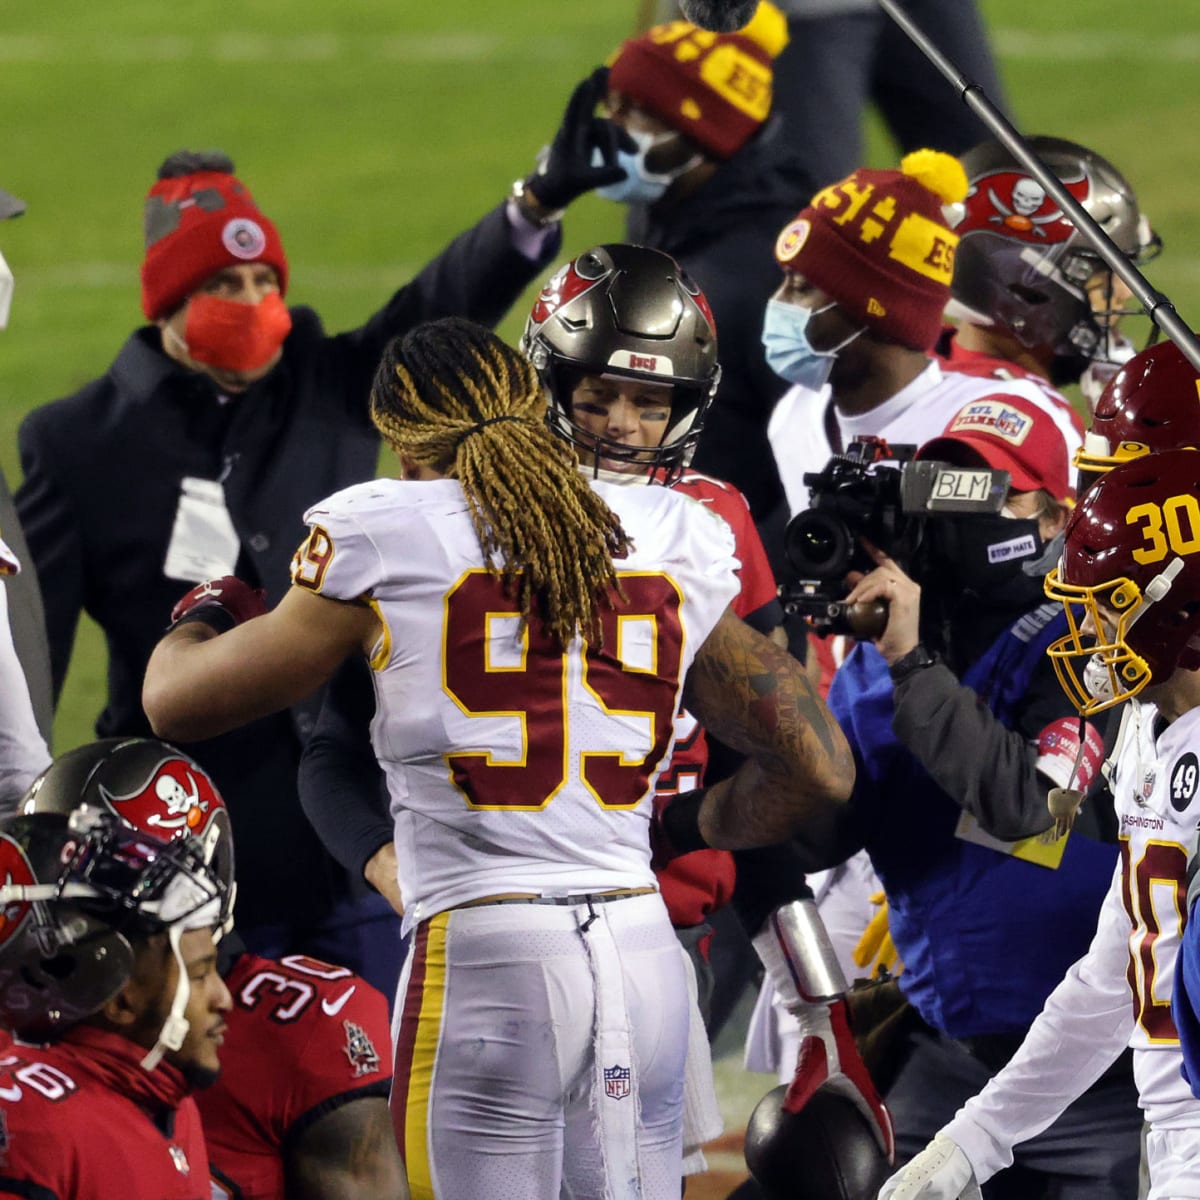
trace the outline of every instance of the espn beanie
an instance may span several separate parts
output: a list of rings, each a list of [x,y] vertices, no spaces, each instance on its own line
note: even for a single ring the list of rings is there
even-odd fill
[[[958,216],[969,185],[958,159],[937,151],[919,150],[904,157],[899,171],[860,168],[844,180],[821,190],[801,213],[781,231],[775,246],[776,260],[785,271],[797,273],[832,298],[843,310],[876,332],[914,349],[930,350],[940,333],[959,238],[949,226]]]
[[[645,35],[625,41],[610,62],[609,86],[697,144],[713,158],[725,160],[743,146],[764,123],[772,107],[773,61],[788,41],[786,18],[767,0],[762,0],[751,23],[733,34],[716,34],[682,20],[654,26]]]
[[[141,272],[143,313],[152,322],[172,313],[210,276],[227,266],[258,262],[270,264],[278,274],[281,295],[286,293],[288,272],[287,260],[276,227],[257,207],[245,186],[233,174],[214,170],[198,170],[191,173],[158,180],[147,195],[144,220],[146,250]]]

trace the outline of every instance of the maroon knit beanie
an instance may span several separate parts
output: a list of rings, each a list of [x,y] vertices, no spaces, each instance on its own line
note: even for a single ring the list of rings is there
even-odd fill
[[[158,320],[174,311],[209,277],[226,266],[260,262],[270,264],[278,274],[281,295],[286,293],[288,274],[287,260],[275,226],[257,207],[245,186],[233,174],[212,170],[203,170],[157,181],[148,193],[145,209],[145,256],[141,270],[143,311],[149,320]]]
[[[773,76],[772,60],[787,42],[786,18],[772,5],[764,0],[750,24],[733,34],[715,34],[682,20],[652,27],[645,35],[625,41],[610,63],[609,86],[696,143],[713,158],[723,160],[731,156],[756,133],[770,113]]]
[[[944,206],[960,206],[968,187],[962,165],[950,155],[922,149],[903,158],[900,171],[860,168],[844,180],[823,189],[776,240],[776,259],[785,271],[797,273],[825,293],[853,318],[881,334],[914,349],[929,350],[937,340],[948,295],[958,237],[952,230]]]

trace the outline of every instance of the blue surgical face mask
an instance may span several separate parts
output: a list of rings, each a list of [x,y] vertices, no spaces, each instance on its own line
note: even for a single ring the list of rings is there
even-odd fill
[[[646,155],[657,145],[676,136],[669,132],[656,134],[644,131],[627,130],[628,136],[632,138],[638,147],[634,152],[617,149],[617,163],[626,173],[625,179],[597,189],[595,194],[611,201],[629,204],[641,203],[654,204],[661,198],[674,181],[701,161],[701,156],[697,154],[683,164],[665,173],[655,173],[646,167]],[[603,166],[603,156],[598,148],[593,151],[593,166]]]
[[[837,306],[834,302],[814,310],[789,302],[772,299],[766,305],[762,338],[767,363],[776,374],[791,383],[819,392],[827,381],[837,354],[864,331],[861,327],[829,351],[818,351],[812,345],[806,331],[812,318]]]

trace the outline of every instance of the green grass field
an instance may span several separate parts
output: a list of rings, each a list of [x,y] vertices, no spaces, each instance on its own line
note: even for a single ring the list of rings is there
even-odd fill
[[[14,484],[19,475],[14,434],[23,413],[100,373],[140,317],[138,284],[141,202],[160,158],[181,145],[225,147],[283,234],[293,270],[289,299],[314,305],[333,329],[356,325],[448,239],[497,201],[553,132],[570,87],[632,30],[635,0],[457,0],[426,6],[410,0],[348,0],[337,6],[306,0],[214,0],[190,6],[151,4],[144,0],[7,5],[0,40],[1,184],[29,202],[27,216],[0,228],[0,244],[18,279],[10,329],[0,337],[0,464]],[[1098,148],[1128,173],[1168,247],[1148,273],[1193,324],[1200,319],[1200,215],[1191,192],[1200,167],[1200,98],[1193,84],[1200,55],[1200,0],[1058,0],[983,0],[1013,109],[1022,130],[1058,133]],[[59,715],[55,747],[62,751],[87,739],[103,697],[103,646],[85,622]],[[567,221],[567,249],[620,235],[620,212],[601,200],[579,202]],[[873,128],[870,157],[877,165],[890,165],[891,151]],[[522,305],[501,330],[515,337],[527,305]]]

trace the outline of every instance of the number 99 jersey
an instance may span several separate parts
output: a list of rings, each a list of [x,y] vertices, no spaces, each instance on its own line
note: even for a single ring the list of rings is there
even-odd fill
[[[652,886],[647,827],[655,775],[669,752],[684,677],[697,651],[738,591],[732,535],[727,524],[690,498],[663,488],[590,483],[619,517],[635,548],[616,565],[624,600],[602,609],[603,645],[588,645],[577,636],[564,652],[535,622],[522,629],[518,602],[487,569],[459,482],[380,480],[346,489],[305,514],[311,530],[293,565],[293,583],[331,598],[370,603],[384,629],[371,657],[378,706],[371,739],[388,781],[407,928],[439,912],[488,895],[523,893],[554,895]]]

